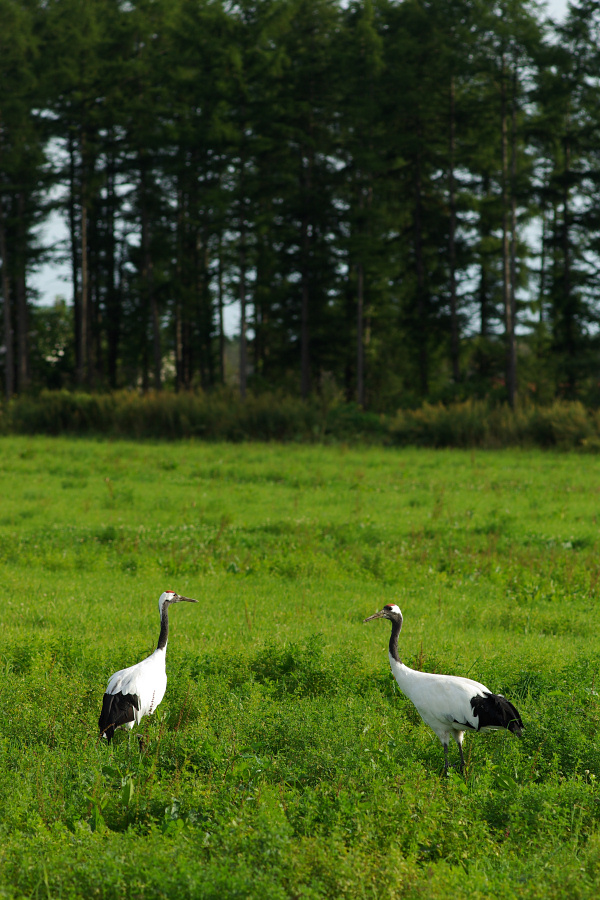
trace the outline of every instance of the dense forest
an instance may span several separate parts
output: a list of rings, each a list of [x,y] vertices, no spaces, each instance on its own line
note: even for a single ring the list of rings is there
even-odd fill
[[[210,389],[227,379],[224,310],[234,302],[241,309],[236,371],[241,393],[275,388],[304,396],[336,393],[374,411],[467,397],[534,398],[544,403],[557,396],[600,403],[600,0],[576,0],[559,26],[533,0],[362,0],[0,0],[0,290],[3,308],[0,371],[5,397],[45,387]],[[39,266],[67,261],[72,275],[66,298],[47,308],[38,304],[30,280]],[[59,245],[43,246],[39,228],[51,213],[62,215],[70,238]]]

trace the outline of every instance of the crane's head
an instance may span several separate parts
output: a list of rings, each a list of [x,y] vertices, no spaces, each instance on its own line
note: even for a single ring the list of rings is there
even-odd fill
[[[169,590],[162,593],[159,599],[159,609],[160,613],[165,605],[183,601],[195,603],[199,601],[178,594],[173,591]]]
[[[403,617],[400,608],[395,604],[387,604],[378,612],[364,620],[364,623],[379,618],[386,618],[402,626]]]

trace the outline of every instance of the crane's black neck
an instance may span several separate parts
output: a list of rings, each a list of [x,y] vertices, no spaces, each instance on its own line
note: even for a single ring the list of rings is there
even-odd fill
[[[165,649],[167,645],[169,625],[168,620],[168,609],[169,605],[168,601],[165,601],[162,607],[161,616],[161,626],[157,648],[158,650]]]
[[[392,629],[389,644],[389,652],[392,658],[399,663],[402,662],[398,653],[398,639],[402,626],[402,618],[398,619],[392,619]]]

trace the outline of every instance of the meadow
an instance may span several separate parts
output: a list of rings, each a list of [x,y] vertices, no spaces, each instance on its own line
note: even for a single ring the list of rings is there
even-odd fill
[[[0,898],[303,898],[593,898],[600,894],[600,642],[598,636],[600,473],[598,456],[526,450],[477,451],[259,444],[148,443],[15,436],[0,438]],[[387,602],[398,602],[405,614],[399,652],[415,668],[474,677],[515,702],[526,726],[522,740],[505,733],[465,736],[466,774],[444,777],[442,746],[394,684],[387,659],[388,623],[362,621]],[[97,720],[108,675],[152,652],[159,634],[158,595],[169,588],[200,600],[173,608],[167,658],[168,689],[160,709],[130,734],[119,732],[111,748],[97,741]]]

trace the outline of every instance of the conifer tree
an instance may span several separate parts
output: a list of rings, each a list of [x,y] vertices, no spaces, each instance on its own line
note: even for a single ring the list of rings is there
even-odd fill
[[[3,301],[4,391],[6,397],[10,397],[14,390],[23,391],[29,386],[30,376],[29,318],[30,294],[28,275],[37,255],[34,227],[45,214],[44,191],[47,185],[45,175],[44,132],[38,111],[43,103],[37,62],[38,44],[35,34],[35,8],[5,0],[0,1],[0,82],[3,86],[0,101],[0,255],[1,275],[0,286]]]

